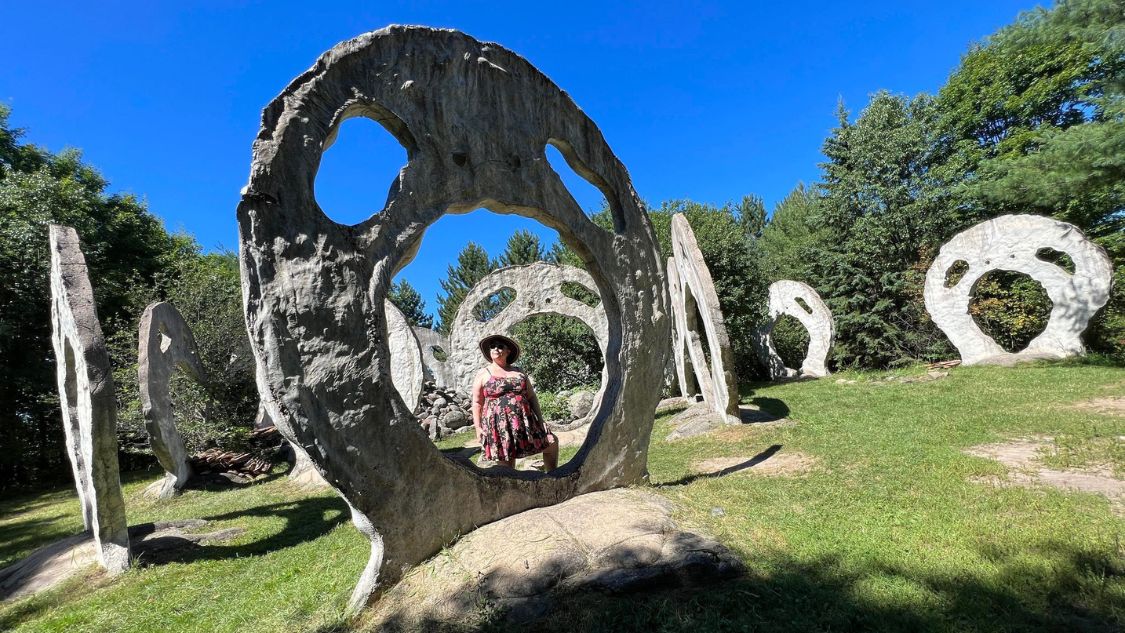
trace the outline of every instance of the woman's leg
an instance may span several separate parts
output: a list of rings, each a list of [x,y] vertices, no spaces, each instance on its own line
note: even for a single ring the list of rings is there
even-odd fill
[[[552,433],[547,433],[548,445],[544,451],[544,472],[550,472],[558,467],[559,447],[557,437]]]

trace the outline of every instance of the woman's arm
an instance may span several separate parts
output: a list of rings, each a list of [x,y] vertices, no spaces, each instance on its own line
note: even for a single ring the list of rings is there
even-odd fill
[[[546,420],[542,413],[535,391],[529,376],[524,372],[525,394],[533,411],[542,423],[546,426]]]
[[[482,410],[485,397],[483,391],[485,370],[477,373],[471,389],[471,411],[473,423],[475,429],[477,442],[481,443],[483,435],[482,420]]]

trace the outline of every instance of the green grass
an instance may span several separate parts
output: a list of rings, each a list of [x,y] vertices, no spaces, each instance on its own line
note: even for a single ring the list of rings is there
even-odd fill
[[[793,424],[744,426],[667,444],[668,416],[657,421],[649,459],[653,489],[678,504],[677,518],[689,528],[707,532],[737,552],[750,569],[745,578],[702,589],[663,591],[623,597],[581,594],[562,600],[547,619],[524,628],[502,623],[500,630],[713,631],[1113,631],[1125,628],[1125,522],[1103,497],[1044,488],[996,487],[974,481],[1006,473],[1000,464],[963,454],[965,447],[1036,435],[1054,437],[1058,447],[1048,458],[1054,468],[1099,465],[1125,473],[1125,418],[1070,407],[1074,402],[1125,394],[1125,370],[1091,364],[1028,364],[1014,368],[955,368],[946,379],[912,385],[886,381],[887,373],[843,374],[819,381],[751,386],[743,399],[794,420]],[[259,485],[220,492],[191,491],[169,502],[146,501],[138,495],[149,477],[126,485],[130,523],[197,516],[248,530],[234,542],[202,547],[179,562],[133,569],[112,582],[94,574],[42,595],[0,607],[0,631],[308,631],[345,629],[340,613],[367,556],[367,546],[347,521],[345,505],[330,493],[304,494],[280,478]],[[0,503],[0,560],[14,561],[36,545],[73,533],[82,527],[72,491],[64,490]],[[695,461],[715,457],[752,457],[764,452],[803,453],[817,462],[812,471],[799,477],[763,477],[742,473],[713,478],[693,477]],[[892,375],[922,372],[916,367]]]

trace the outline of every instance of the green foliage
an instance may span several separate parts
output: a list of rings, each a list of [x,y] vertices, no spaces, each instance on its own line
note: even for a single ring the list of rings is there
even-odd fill
[[[0,107],[0,280],[0,408],[0,490],[18,486],[41,485],[69,476],[59,421],[53,354],[50,345],[48,223],[66,224],[77,229],[89,267],[103,331],[110,338],[135,319],[131,297],[137,287],[152,287],[163,268],[192,247],[187,241],[169,235],[141,201],[130,195],[108,195],[106,181],[72,149],[55,154],[20,141],[24,131],[9,127],[7,107]]]
[[[547,421],[568,420],[569,416],[569,406],[565,397],[561,397],[555,392],[544,390],[540,391],[537,385],[536,395],[539,401],[541,410]]]
[[[433,328],[433,318],[425,310],[425,302],[415,288],[405,278],[393,284],[387,297],[403,314],[410,325],[427,328]]]
[[[973,297],[969,306],[969,312],[983,332],[994,339],[998,345],[1010,352],[1016,352],[1025,348],[1031,340],[1045,329],[1050,315],[1052,304],[1043,287],[1026,275],[1007,271],[993,271],[986,274],[974,284]]]
[[[770,337],[776,351],[786,367],[793,368],[800,368],[806,355],[810,341],[810,337],[808,331],[796,318],[789,315],[782,315],[775,325]]]
[[[759,361],[753,345],[753,332],[764,321],[768,284],[761,268],[761,256],[754,237],[745,228],[755,226],[761,206],[754,197],[747,197],[739,207],[729,204],[719,207],[687,200],[667,201],[650,214],[662,255],[665,259],[672,256],[671,239],[671,218],[674,213],[683,213],[691,226],[704,260],[712,277],[734,353],[737,374],[746,378],[760,373]],[[740,210],[749,214],[748,219],[740,215]]]
[[[820,225],[816,214],[817,196],[815,191],[800,184],[776,205],[758,240],[758,246],[761,251],[763,272],[771,283],[783,279],[808,282],[809,277],[809,262],[812,255],[812,249],[821,243],[826,233],[825,229]]]
[[[591,383],[600,383],[603,361],[600,348],[590,328],[576,319],[559,315],[549,314],[530,317],[512,328],[512,336],[521,346],[523,353],[518,363],[529,374],[534,377],[537,388],[547,391],[557,391]]]
[[[521,229],[516,231],[508,240],[505,251],[498,260],[497,267],[503,267],[530,264],[539,261],[552,261],[549,252],[543,249],[538,236],[526,230]]]
[[[496,267],[483,248],[474,242],[469,242],[459,254],[457,264],[448,266],[446,279],[439,282],[445,294],[438,296],[438,332],[448,335],[458,309],[465,296],[472,287]],[[478,310],[476,316],[486,321],[487,313],[495,309],[494,305],[492,309]]]

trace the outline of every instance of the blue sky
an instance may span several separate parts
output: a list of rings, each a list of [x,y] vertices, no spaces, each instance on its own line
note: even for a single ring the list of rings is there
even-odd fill
[[[235,206],[248,174],[251,144],[264,106],[294,77],[337,42],[394,22],[458,28],[482,40],[495,41],[524,56],[563,88],[596,123],[629,170],[638,193],[652,204],[677,197],[719,203],[758,193],[770,208],[798,183],[817,180],[821,144],[835,122],[834,111],[841,97],[855,115],[877,89],[906,94],[937,91],[968,47],[1036,5],[1029,0],[949,0],[940,3],[902,0],[865,2],[567,3],[556,8],[535,3],[409,2],[139,2],[5,2],[0,38],[0,100],[13,108],[11,124],[28,129],[26,140],[53,150],[76,146],[111,181],[111,189],[141,196],[170,229],[192,232],[206,249],[237,248]],[[353,223],[378,210],[406,154],[375,123],[355,118],[344,123],[338,142],[326,153],[316,184],[318,200],[332,219]],[[400,274],[418,288],[432,312],[446,267],[470,238],[498,256],[511,232],[527,227],[552,242],[555,233],[532,221],[480,212],[442,219],[428,231],[417,259]],[[577,178],[566,179],[583,207],[596,207],[601,197]]]

